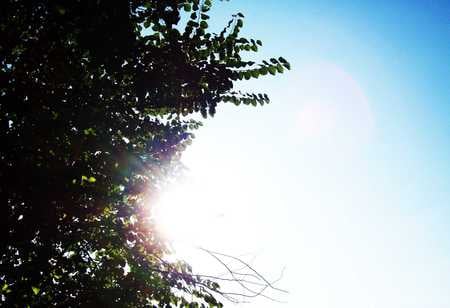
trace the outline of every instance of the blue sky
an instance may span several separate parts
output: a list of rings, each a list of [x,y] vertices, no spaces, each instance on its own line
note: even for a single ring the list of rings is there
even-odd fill
[[[284,279],[278,283],[291,292],[277,297],[288,303],[278,304],[259,299],[243,307],[344,307],[349,308],[372,307],[389,308],[450,307],[450,83],[450,4],[445,1],[235,1],[218,2],[212,13],[212,29],[219,29],[231,14],[240,11],[246,15],[244,35],[262,40],[264,45],[260,53],[248,57],[259,59],[282,55],[291,62],[293,70],[277,78],[269,77],[237,85],[244,89],[268,93],[272,100],[270,105],[258,108],[222,106],[214,119],[206,121],[190,149],[185,153],[184,162],[190,169],[182,201],[168,200],[175,212],[180,211],[179,203],[190,203],[189,225],[199,225],[181,241],[194,238],[197,244],[238,255],[251,256],[252,263],[269,277],[276,276],[285,265]],[[189,254],[195,269],[210,270],[201,256],[196,259]],[[178,223],[181,231],[187,217]]]

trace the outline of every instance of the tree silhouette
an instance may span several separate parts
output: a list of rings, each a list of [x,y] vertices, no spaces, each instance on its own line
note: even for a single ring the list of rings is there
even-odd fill
[[[193,137],[192,133],[201,123],[188,116],[199,112],[205,117],[214,115],[218,103],[225,102],[261,105],[270,102],[266,94],[242,93],[233,89],[236,81],[271,74],[282,73],[290,64],[282,58],[256,63],[241,59],[245,51],[257,51],[262,42],[240,37],[239,33],[243,25],[243,14],[235,14],[221,33],[208,33],[208,12],[212,5],[210,0],[48,1],[18,1],[6,0],[1,2],[0,31],[0,182],[0,235],[0,304],[10,307],[53,306],[132,307],[176,305],[194,307],[203,305],[222,306],[215,295],[226,295],[213,279],[194,275],[186,263],[163,261],[168,250],[155,229],[151,214],[152,204],[164,179],[176,172],[177,158]],[[184,15],[187,21],[179,22]]]

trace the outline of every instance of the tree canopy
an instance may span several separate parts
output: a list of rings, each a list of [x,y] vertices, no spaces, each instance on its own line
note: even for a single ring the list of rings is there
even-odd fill
[[[0,33],[0,201],[0,304],[10,307],[61,306],[126,307],[221,306],[218,297],[221,291],[217,282],[192,275],[192,269],[185,263],[164,261],[168,250],[155,228],[151,208],[164,179],[177,170],[177,159],[193,137],[192,132],[202,124],[189,116],[199,112],[203,117],[213,116],[219,103],[262,105],[270,101],[266,94],[244,93],[235,90],[236,81],[256,78],[261,75],[282,73],[290,65],[283,57],[257,63],[243,59],[244,52],[256,52],[262,44],[259,40],[240,37],[244,14],[236,13],[220,33],[208,32],[209,12],[212,4],[210,0],[48,1],[21,1],[1,0]]]

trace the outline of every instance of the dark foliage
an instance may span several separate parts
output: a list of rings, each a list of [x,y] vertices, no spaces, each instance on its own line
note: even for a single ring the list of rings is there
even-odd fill
[[[19,1],[5,0],[0,3],[0,200],[0,304],[8,307],[51,306],[133,307],[183,305],[220,305],[215,296],[220,293],[217,283],[192,275],[187,264],[165,262],[166,247],[158,237],[151,218],[151,206],[162,181],[174,167],[179,154],[190,141],[199,123],[185,116],[198,112],[204,116],[213,115],[219,102],[266,104],[269,98],[263,94],[248,94],[233,91],[233,81],[283,72],[290,65],[282,57],[258,64],[240,59],[243,51],[257,51],[262,42],[239,37],[243,14],[236,14],[222,33],[207,33],[210,1],[189,0],[69,1]],[[185,15],[187,20],[182,26],[179,19]]]

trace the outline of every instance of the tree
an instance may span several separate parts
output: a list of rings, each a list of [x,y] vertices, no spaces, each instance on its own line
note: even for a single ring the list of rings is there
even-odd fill
[[[11,307],[54,306],[130,307],[184,305],[221,305],[215,295],[222,294],[216,281],[194,275],[186,263],[169,263],[164,260],[168,250],[154,228],[151,213],[152,203],[164,179],[176,173],[178,156],[193,138],[192,132],[202,124],[188,116],[199,112],[205,117],[214,115],[218,103],[225,102],[261,105],[270,102],[266,94],[240,93],[233,89],[234,82],[263,75],[281,73],[290,65],[284,58],[272,59],[259,64],[241,59],[244,51],[258,51],[261,42],[239,36],[244,16],[239,12],[219,34],[208,32],[208,12],[212,5],[210,0],[48,1],[20,1],[6,0],[1,2],[0,33],[0,139],[2,146],[0,150],[0,230],[2,238],[0,246],[0,304]],[[188,17],[185,23],[180,22],[182,16]]]

